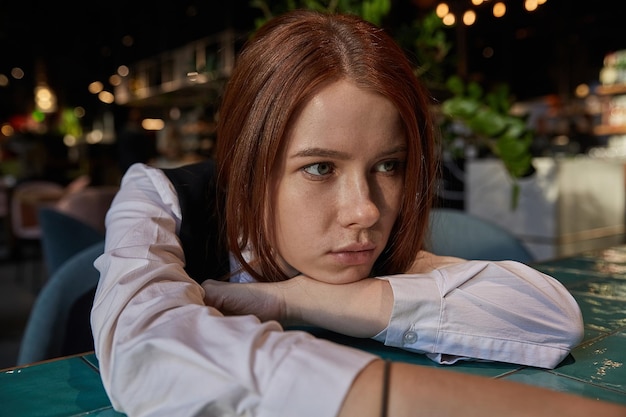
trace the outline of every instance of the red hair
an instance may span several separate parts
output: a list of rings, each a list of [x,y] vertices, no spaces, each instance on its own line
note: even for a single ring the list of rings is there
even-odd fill
[[[275,281],[287,278],[274,258],[273,228],[267,224],[271,186],[271,176],[284,144],[290,124],[300,108],[323,87],[338,80],[347,79],[362,88],[381,94],[394,104],[403,123],[408,151],[404,183],[405,189],[400,211],[385,249],[375,264],[372,273],[378,275],[401,273],[408,269],[422,245],[427,227],[437,169],[429,95],[414,74],[412,66],[402,50],[385,31],[356,16],[329,14],[300,10],[280,15],[262,26],[243,48],[226,88],[219,113],[217,132],[218,183],[221,192],[220,209],[229,249],[252,276],[261,281]],[[254,267],[245,261],[242,252],[246,248],[253,248]]]

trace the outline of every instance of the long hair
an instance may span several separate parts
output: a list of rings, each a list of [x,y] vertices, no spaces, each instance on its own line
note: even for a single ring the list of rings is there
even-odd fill
[[[400,115],[406,136],[408,153],[404,181],[405,190],[399,214],[383,253],[375,263],[372,273],[381,275],[405,272],[422,246],[427,227],[437,166],[429,96],[414,74],[411,64],[402,50],[385,31],[356,16],[327,14],[299,9],[279,16],[262,26],[242,49],[225,90],[218,116],[217,136],[218,185],[220,192],[220,212],[230,250],[238,259],[246,271],[259,281],[274,281],[287,279],[274,258],[273,239],[273,226],[268,222],[271,196],[271,177],[286,139],[289,127],[299,109],[322,88],[335,81],[346,79],[365,89],[381,94],[393,103]],[[252,248],[253,266],[246,261],[242,253],[247,248]]]

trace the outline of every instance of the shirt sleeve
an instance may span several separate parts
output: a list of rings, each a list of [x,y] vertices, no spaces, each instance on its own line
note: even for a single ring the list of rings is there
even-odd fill
[[[107,233],[104,253],[94,262],[100,276],[91,316],[95,347],[104,386],[115,409],[133,416],[291,416],[335,416],[355,377],[375,356],[365,352],[316,338],[305,332],[284,330],[275,322],[262,323],[254,316],[226,316],[203,303],[204,289],[185,274],[183,252],[176,233],[182,221],[175,189],[161,171],[142,164],[135,164],[127,172],[106,218]]]
[[[581,311],[573,297],[558,281],[524,264],[512,261],[468,261],[449,265],[425,274],[408,274],[385,277],[392,286],[395,300],[389,327],[374,338],[388,345],[423,353],[436,362],[447,364],[463,359],[473,359],[513,363],[546,368],[555,368],[583,338],[583,323]]]

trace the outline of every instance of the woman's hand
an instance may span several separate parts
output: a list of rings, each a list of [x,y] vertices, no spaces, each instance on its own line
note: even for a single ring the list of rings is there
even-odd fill
[[[359,337],[372,337],[387,327],[393,306],[393,295],[390,284],[384,280],[370,278],[348,284],[329,284],[300,275],[286,281],[270,283],[229,283],[207,280],[202,285],[205,290],[205,303],[216,308],[226,315],[254,314],[263,321],[276,320],[285,325],[307,324],[321,327],[348,335]]]
[[[226,315],[245,315],[249,314],[256,315],[261,321],[275,320],[285,324],[289,321],[287,315],[284,296],[288,291],[281,288],[287,282],[269,283],[233,283],[211,280],[207,280],[201,284],[205,291],[205,295],[204,300],[207,305],[214,307]]]

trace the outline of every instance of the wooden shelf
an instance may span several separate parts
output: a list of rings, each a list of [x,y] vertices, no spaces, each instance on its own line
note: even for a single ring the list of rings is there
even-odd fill
[[[626,94],[626,84],[615,84],[611,85],[606,85],[598,86],[596,92],[600,95],[611,95]]]
[[[593,131],[595,135],[601,136],[606,135],[626,135],[626,125],[620,125],[616,126],[612,125],[596,125]]]

